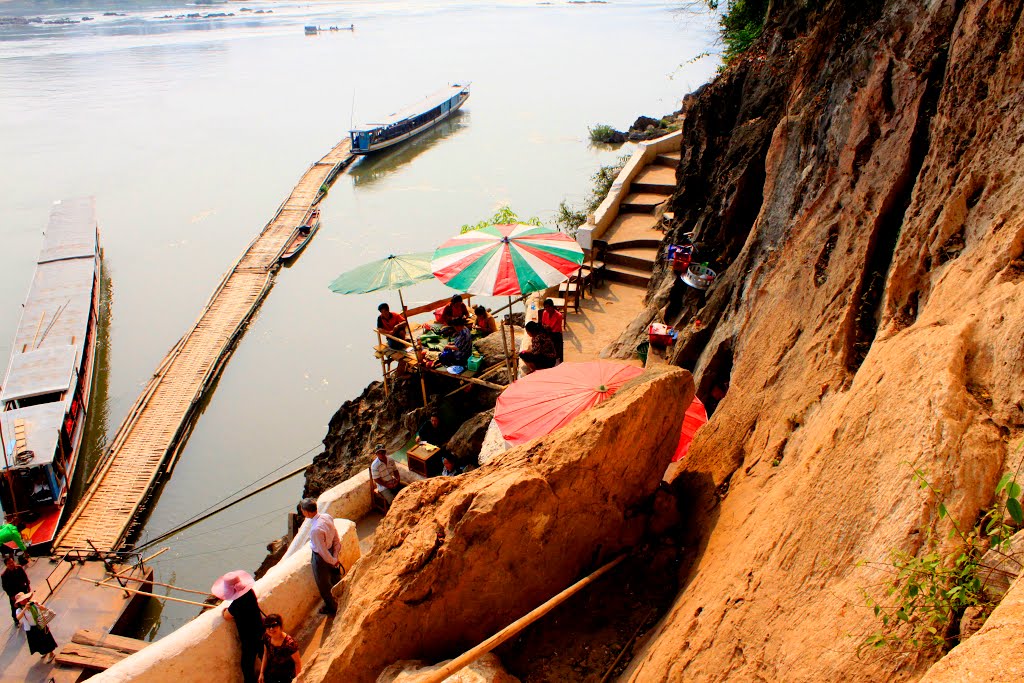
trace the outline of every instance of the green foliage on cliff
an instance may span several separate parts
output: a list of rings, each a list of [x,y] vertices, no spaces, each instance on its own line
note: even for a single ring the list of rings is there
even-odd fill
[[[559,230],[574,238],[579,228],[586,222],[588,214],[596,210],[607,196],[616,178],[629,159],[630,155],[624,155],[617,160],[615,164],[601,166],[592,177],[593,185],[583,207],[579,208],[572,205],[564,200],[560,203],[556,213],[555,221]]]
[[[861,647],[884,648],[899,652],[918,651],[945,652],[956,643],[959,620],[970,607],[976,609],[982,619],[987,618],[997,603],[985,590],[982,579],[985,574],[1006,573],[995,567],[987,567],[982,560],[987,550],[993,550],[1002,557],[1007,557],[1012,537],[1024,522],[1021,506],[1021,487],[1016,481],[1019,470],[1014,474],[1007,474],[1000,480],[994,493],[997,502],[983,512],[974,528],[964,529],[948,512],[942,494],[931,485],[921,470],[915,470],[914,477],[921,488],[931,492],[938,500],[938,517],[949,525],[948,539],[954,541],[955,551],[942,550],[949,546],[930,532],[918,554],[896,549],[890,553],[890,564],[882,567],[894,575],[886,584],[883,597],[879,599],[864,591],[867,605],[882,624],[882,629],[868,636]]]
[[[725,0],[725,10],[719,21],[721,35],[725,48],[722,57],[726,64],[748,49],[753,42],[760,36],[763,28],[770,0]],[[720,6],[720,0],[704,0],[712,10],[717,10]]]

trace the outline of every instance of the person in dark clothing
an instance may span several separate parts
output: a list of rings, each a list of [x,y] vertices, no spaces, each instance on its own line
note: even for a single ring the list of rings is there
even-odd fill
[[[263,617],[253,588],[255,581],[251,575],[241,569],[224,575],[216,581],[211,589],[213,595],[230,603],[222,614],[224,619],[235,622],[240,641],[241,649],[240,664],[244,683],[257,683],[258,679],[255,665],[256,659],[263,647],[263,638],[265,631],[263,624]]]
[[[531,372],[540,369],[546,369],[554,367],[557,357],[557,352],[551,337],[539,323],[532,321],[526,324],[525,329],[531,340],[530,351],[520,352],[519,357],[527,366]]]
[[[428,420],[421,425],[416,435],[416,443],[425,442],[432,445],[439,446],[443,445],[447,440],[447,432],[442,426],[439,416],[435,413],[430,415]]]
[[[19,566],[12,554],[4,558],[5,569],[0,577],[2,584],[3,591],[8,594],[10,602],[12,617],[17,624],[17,608],[15,602],[15,597],[20,593],[30,593],[30,583],[27,574],[23,568]]]

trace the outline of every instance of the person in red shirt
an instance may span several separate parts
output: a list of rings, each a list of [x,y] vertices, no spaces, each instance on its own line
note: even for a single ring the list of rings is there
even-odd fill
[[[554,344],[556,352],[557,363],[561,363],[564,359],[564,320],[563,316],[556,308],[552,299],[548,298],[544,302],[539,321],[542,326],[550,335]]]
[[[377,328],[381,331],[393,337],[404,339],[407,335],[408,326],[404,317],[400,314],[391,312],[388,303],[381,303],[378,307],[379,315],[377,319]],[[403,350],[407,347],[394,339],[387,339],[388,346],[397,350]]]
[[[470,316],[469,311],[460,294],[452,295],[450,303],[446,305],[442,311],[441,318],[441,322],[445,329],[441,332],[444,336],[448,336],[452,333],[453,327],[452,322],[457,319],[461,319],[468,320]]]

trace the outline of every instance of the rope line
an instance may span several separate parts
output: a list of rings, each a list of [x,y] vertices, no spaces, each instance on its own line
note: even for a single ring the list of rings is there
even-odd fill
[[[159,534],[155,538],[136,547],[135,550],[141,550],[182,530],[196,521],[201,519],[204,515],[234,497],[300,459],[322,446],[320,443],[284,463],[269,472],[246,484],[239,489],[227,495],[183,521],[177,524],[167,531]]]

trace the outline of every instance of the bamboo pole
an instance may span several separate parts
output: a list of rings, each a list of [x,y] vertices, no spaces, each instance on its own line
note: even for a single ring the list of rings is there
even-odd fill
[[[424,407],[429,403],[425,384],[425,377],[421,365],[424,357],[421,353],[421,349],[411,324],[407,308],[402,294],[402,290],[399,287],[398,294],[405,321],[406,331],[409,335],[413,345],[413,350],[417,360],[416,366],[418,375],[420,379],[421,389]]]
[[[514,380],[512,373],[512,369],[507,340],[504,320],[500,321],[500,329],[503,346],[504,356],[508,381],[510,385]]]
[[[556,595],[524,616],[499,631],[488,639],[436,670],[412,679],[415,683],[440,683],[450,676],[510,639],[564,602],[578,591],[597,580],[624,560],[627,555],[622,555]]]
[[[165,547],[160,550],[147,557],[140,559],[138,565],[132,565],[116,573],[114,576],[122,578],[129,578],[124,576],[126,572],[134,571],[137,568],[143,567],[145,563],[168,551],[170,547]]]
[[[133,581],[139,583],[147,583],[152,585],[170,588],[178,591],[207,596],[213,596],[213,594],[208,592],[179,587],[171,584],[159,582],[137,577],[121,577],[128,581]],[[107,583],[109,579],[97,584],[100,585],[119,588],[121,587]]]
[[[133,594],[148,596],[163,600],[167,600],[187,604],[198,606],[207,609],[215,606],[207,604],[168,596],[164,596],[149,592],[115,586],[90,579],[81,577],[76,577],[78,580],[93,584],[97,586],[115,589]]]

